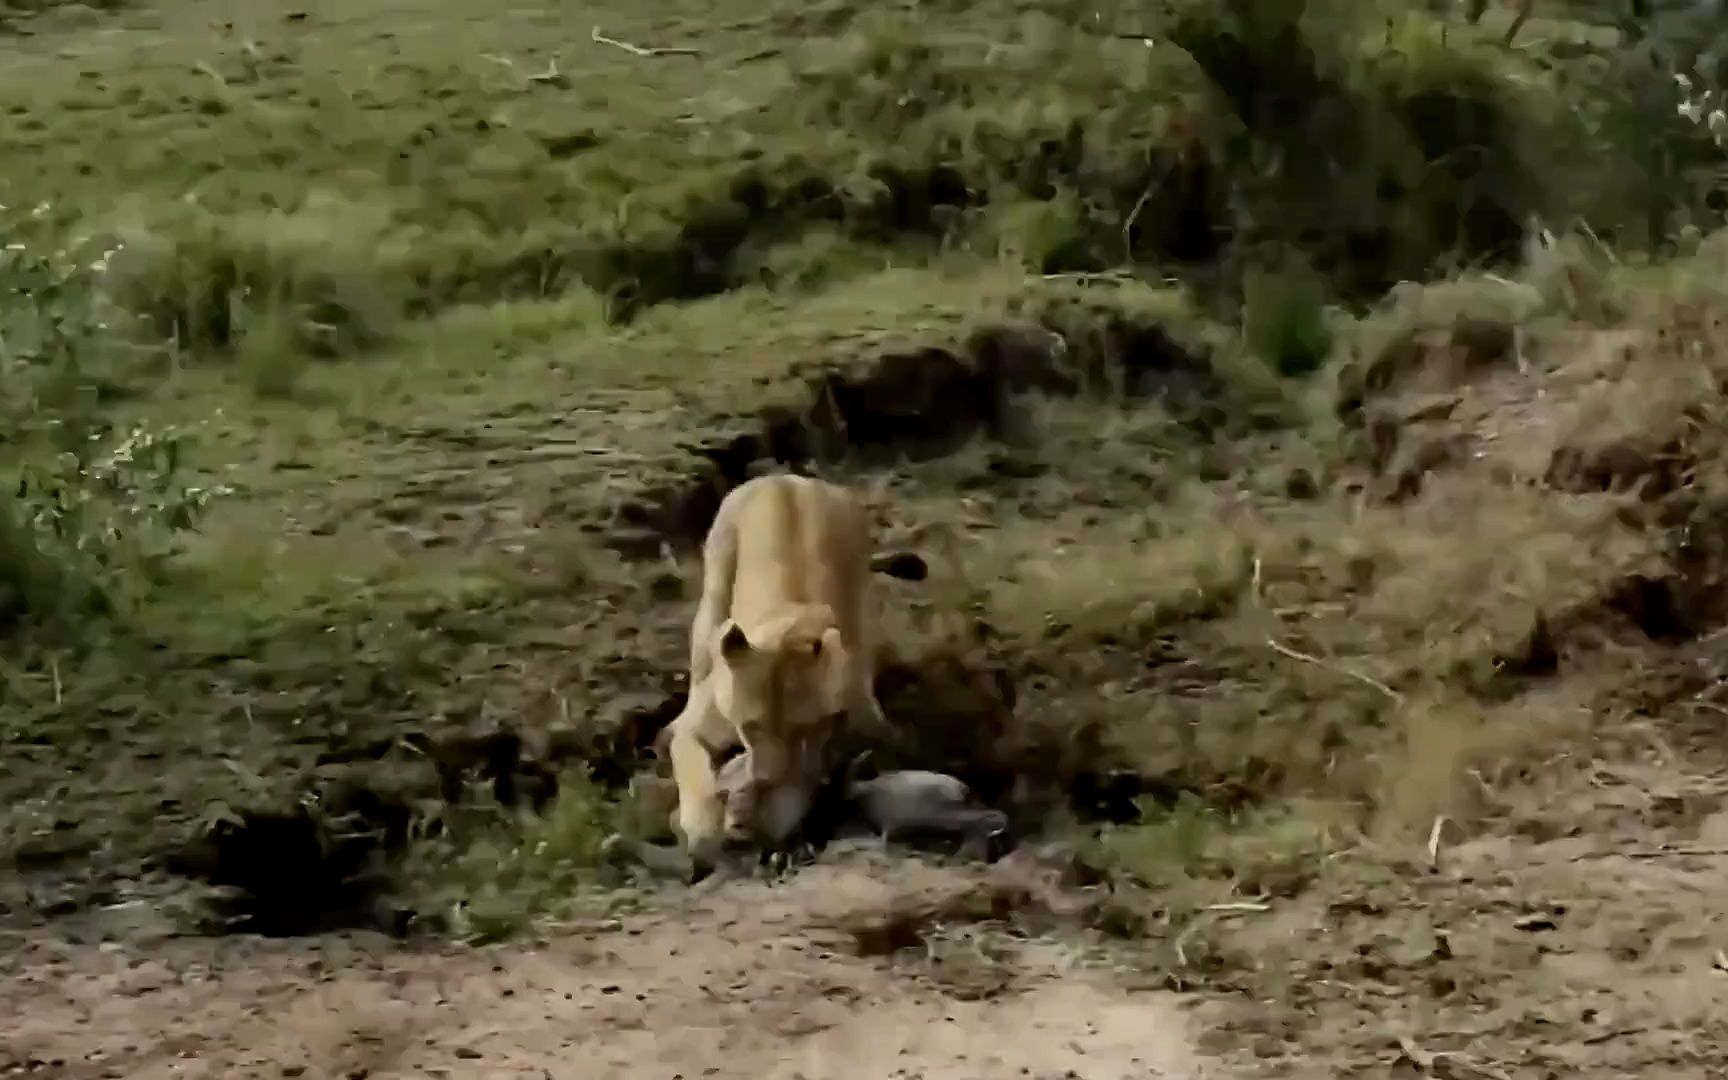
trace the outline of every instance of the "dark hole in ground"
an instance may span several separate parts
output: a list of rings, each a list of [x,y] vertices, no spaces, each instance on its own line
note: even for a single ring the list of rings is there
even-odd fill
[[[275,936],[288,936],[374,923],[369,906],[379,884],[367,871],[378,840],[365,831],[340,834],[324,826],[307,808],[290,811],[256,811],[242,814],[237,821],[218,821],[204,836],[168,859],[169,870],[230,890],[217,904],[216,915],[230,931]]]
[[[1627,618],[1643,633],[1653,641],[1664,643],[1680,642],[1695,636],[1695,632],[1682,610],[1672,581],[1639,574],[1628,578],[1608,597],[1607,606]]]
[[[595,782],[610,791],[621,791],[656,751],[659,738],[667,727],[683,710],[688,696],[686,690],[668,687],[663,696],[643,707],[630,710],[612,732],[604,737],[598,752],[586,756],[590,775]]]
[[[398,862],[416,834],[437,835],[443,808],[466,801],[474,784],[482,784],[500,807],[543,811],[557,793],[560,756],[577,756],[590,748],[582,743],[567,744],[531,759],[516,731],[434,737],[410,732],[379,754],[376,744],[330,749],[296,784],[289,803],[241,809],[212,823],[195,837],[167,853],[163,861],[169,871],[219,888],[207,911],[209,929],[284,937],[362,927],[401,935],[409,929],[415,913],[386,903]]]

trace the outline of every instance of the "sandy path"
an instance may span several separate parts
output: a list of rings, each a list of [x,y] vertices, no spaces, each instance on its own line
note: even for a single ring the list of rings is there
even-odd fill
[[[982,1000],[958,1000],[881,959],[852,955],[851,936],[834,928],[956,884],[957,873],[911,863],[890,867],[865,861],[811,868],[777,888],[738,882],[660,911],[551,935],[545,942],[474,950],[412,951],[367,937],[273,942],[241,939],[87,943],[35,939],[6,962],[0,993],[0,1076],[92,1077],[500,1077],[806,1080],[845,1076],[902,1080],[993,1080],[997,1078],[1220,1078],[1227,1075],[1192,1049],[1188,1014],[1172,994],[1127,990],[1106,972],[1075,967],[1068,952],[1053,944],[1028,943],[1019,953],[1010,987]]]

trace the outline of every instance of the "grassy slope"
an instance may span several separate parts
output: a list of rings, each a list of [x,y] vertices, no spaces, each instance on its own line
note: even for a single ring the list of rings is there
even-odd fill
[[[502,650],[444,625],[533,600],[549,639],[594,607],[558,588],[596,577],[628,598],[638,586],[595,542],[623,484],[647,484],[675,464],[688,437],[758,401],[760,386],[800,363],[960,324],[1026,290],[1017,273],[961,255],[928,268],[919,243],[871,252],[819,232],[752,256],[790,290],[745,289],[688,309],[651,312],[626,331],[606,328],[604,300],[555,271],[524,277],[522,252],[550,266],[567,244],[584,252],[625,231],[651,249],[688,192],[722,191],[756,144],[796,141],[754,111],[788,87],[782,44],[806,17],[848,23],[850,12],[608,10],[604,31],[620,39],[695,40],[703,56],[642,58],[590,40],[590,27],[546,10],[479,16],[449,5],[402,8],[181,6],[123,13],[88,26],[48,16],[4,76],[14,120],[5,133],[11,199],[46,236],[119,240],[111,286],[179,340],[122,370],[121,383],[145,391],[123,412],[200,431],[196,463],[243,493],[218,508],[188,557],[189,575],[136,616],[151,652],[130,656],[132,634],[101,647],[29,656],[10,682],[9,732],[88,762],[80,780],[135,795],[116,849],[135,856],[163,824],[200,814],[214,780],[237,770],[258,790],[293,788],[296,776],[276,766],[282,733],[252,726],[309,722],[355,742],[409,720],[435,725],[445,713],[518,716],[525,693],[566,713],[567,682],[602,697],[593,669],[651,670],[677,653],[664,641],[592,660],[542,645],[507,693],[474,685]],[[149,754],[158,740],[231,749],[160,777],[109,764],[117,726]],[[320,323],[347,328],[342,350],[386,338],[360,363],[319,363]],[[142,664],[157,678],[145,704],[100,711],[93,703],[143,694]],[[796,287],[808,273],[852,276],[827,294]],[[461,303],[468,292],[519,297],[483,307]],[[42,774],[20,768],[12,779],[32,789]]]
[[[598,42],[561,13],[527,10],[486,17],[435,3],[386,8],[178,6],[32,37],[5,77],[14,117],[5,151],[18,201],[47,203],[46,220],[120,236],[114,287],[147,310],[161,300],[188,348],[234,353],[216,367],[166,355],[135,410],[154,419],[203,424],[202,463],[244,493],[218,509],[188,556],[186,578],[136,616],[156,651],[141,657],[95,649],[33,659],[13,681],[12,731],[90,756],[76,785],[112,776],[137,799],[129,816],[145,834],[208,810],[199,795],[233,772],[259,790],[292,790],[321,739],[356,745],[405,725],[479,724],[608,712],[607,696],[677,656],[675,614],[641,615],[642,574],[601,551],[596,536],[624,485],[679,467],[682,441],[738,412],[799,361],[865,351],[887,337],[926,337],[1047,287],[1006,265],[902,242],[890,248],[806,233],[780,261],[851,277],[826,287],[748,288],[693,305],[652,310],[625,331],[605,326],[606,303],[545,260],[546,279],[523,286],[521,253],[592,245],[620,232],[649,247],[686,192],[719,189],[751,153],[799,152],[848,167],[859,139],[894,134],[888,117],[867,115],[805,142],[785,124],[821,107],[821,94],[788,91],[787,35],[848,31],[853,12],[608,10],[604,30],[618,39],[694,43],[702,56],[640,57]],[[1217,603],[1235,603],[1253,564],[1256,588],[1280,588],[1278,556],[1205,538],[1213,510],[1203,495],[1188,525],[1181,510],[1106,541],[1077,569],[1088,582],[1125,575],[1180,596],[1196,578]],[[1079,602],[1070,634],[1084,641],[1146,607],[1140,598],[1093,607],[1092,591],[1034,579],[988,593],[994,621],[1041,650],[1041,608]],[[1056,478],[1008,485],[999,501],[1067,502],[1090,481],[1092,465],[1061,475],[1063,455],[1103,450],[1086,416],[1054,429]],[[917,85],[921,69],[895,53],[893,20],[834,46],[888,86]],[[157,740],[233,749],[151,777],[132,777],[109,737],[116,726],[147,753]],[[1332,542],[1343,521],[1301,508],[1264,526],[1301,569],[1304,533]],[[952,85],[928,91],[948,133],[1003,138]],[[1007,129],[1058,127],[1082,96],[1051,91],[1009,112]],[[1325,677],[1300,668],[1277,670],[1257,691],[1272,700],[1332,693]],[[326,343],[309,324],[333,322],[351,333],[343,349],[388,337],[355,363],[307,359]],[[1099,479],[1123,492],[1153,477],[1181,490],[1184,470],[1127,463]],[[1181,765],[1207,784],[1282,746],[1245,751],[1230,738],[1221,761]],[[963,13],[938,13],[929,31],[961,57],[981,43]],[[1353,622],[1315,622],[1305,647],[1368,651]],[[1199,549],[1174,580],[1144,544],[1164,535],[1175,552]],[[589,656],[570,645],[633,633],[641,616],[648,636]],[[1421,635],[1431,613],[1421,606],[1375,634]],[[1370,558],[1411,566],[1392,523]],[[145,693],[139,664],[160,678],[138,706],[93,710],[95,702]],[[1423,662],[1393,653],[1382,678],[1419,676]],[[460,305],[463,293],[530,293],[492,306]],[[1036,50],[1053,26],[1033,18],[1016,48]],[[1162,453],[1158,419],[1124,418]],[[254,323],[226,324],[235,286]],[[282,289],[277,303],[260,302],[247,286]],[[963,476],[934,477],[938,501]],[[1540,514],[1507,527],[1542,531]],[[1379,716],[1371,691],[1353,708]]]

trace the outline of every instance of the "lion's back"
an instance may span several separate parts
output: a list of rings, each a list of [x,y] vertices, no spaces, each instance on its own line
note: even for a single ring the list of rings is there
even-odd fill
[[[872,548],[868,513],[862,501],[848,488],[813,478],[774,473],[750,480],[727,497],[738,500],[732,519],[736,554],[732,616],[745,625],[768,619],[795,605],[827,605],[842,619],[857,608],[860,593],[869,579],[868,559]]]

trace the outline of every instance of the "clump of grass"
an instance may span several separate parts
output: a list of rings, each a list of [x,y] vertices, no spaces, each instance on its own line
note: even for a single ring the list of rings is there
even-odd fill
[[[910,251],[891,252],[883,247],[855,241],[833,226],[817,224],[803,230],[791,238],[764,245],[750,245],[741,250],[737,260],[736,278],[741,283],[760,284],[781,293],[793,294],[814,292],[828,285],[886,269],[890,262],[904,266],[916,262]]]
[[[1418,698],[1400,712],[1392,745],[1376,758],[1371,814],[1366,820],[1368,834],[1382,840],[1407,841],[1422,836],[1440,815],[1456,821],[1470,821],[1485,811],[1484,788],[1552,756],[1556,747],[1570,745],[1591,732],[1591,710],[1585,702],[1557,695],[1505,702],[1486,702],[1463,696]]]
[[[1243,307],[1244,336],[1250,349],[1269,367],[1284,377],[1308,376],[1323,367],[1331,357],[1334,336],[1323,285],[1311,275],[1251,273],[1247,277]]]
[[[1418,376],[1431,358],[1450,351],[1460,333],[1469,334],[1471,327],[1496,327],[1503,339],[1514,340],[1519,328],[1552,314],[1556,309],[1543,287],[1521,280],[1486,274],[1467,274],[1425,284],[1401,283],[1349,328],[1341,362],[1326,368],[1317,400],[1328,411],[1339,405],[1352,412],[1373,395],[1408,377]]]
[[[982,579],[998,583],[989,590],[987,619],[995,630],[1026,640],[1069,646],[1108,637],[1148,640],[1170,625],[1227,610],[1252,579],[1252,553],[1247,542],[1203,528],[1174,529],[1154,518],[1144,518],[1126,535],[1109,540],[1095,536],[1052,559],[1036,534],[1022,537],[1026,548],[995,549],[973,569]],[[1096,582],[1093,587],[1076,589],[1079,582]]]
[[[1073,192],[1064,191],[1047,200],[1018,199],[992,206],[982,216],[973,243],[984,250],[1040,273],[1057,273],[1098,269],[1099,261],[1092,247],[1092,229],[1085,206]]]
[[[1170,807],[1146,806],[1138,823],[1104,829],[1098,840],[1098,851],[1106,865],[1161,893],[1168,911],[1191,910],[1232,896],[1261,898],[1292,895],[1313,878],[1318,860],[1333,843],[1324,816],[1290,806],[1228,812],[1207,805],[1199,799],[1188,795]]]
[[[991,587],[955,601],[982,604],[984,620],[1002,648],[1038,656],[1042,674],[1091,689],[1064,705],[1074,724],[1097,731],[1104,756],[1224,810],[1308,800],[1346,808],[1345,818],[1362,826],[1376,818],[1383,800],[1406,789],[1399,768],[1433,768],[1435,788],[1462,783],[1464,769],[1489,752],[1511,757],[1552,733],[1509,714],[1470,711],[1489,697],[1504,667],[1525,653],[1541,625],[1598,600],[1651,557],[1649,538],[1618,519],[1613,499],[1560,499],[1535,491],[1437,487],[1412,504],[1350,510],[1325,502],[1222,512],[1210,496],[1180,496],[1133,520],[1073,533],[1060,549],[1028,530],[1013,544],[981,544],[968,563]],[[1408,753],[1428,735],[1455,748]]]
[[[156,334],[191,352],[227,353],[255,335],[276,363],[286,349],[314,358],[344,357],[379,345],[393,336],[408,301],[406,238],[397,232],[387,210],[328,196],[313,196],[296,210],[217,214],[191,205],[144,225],[121,229],[125,250],[114,266],[112,289],[117,302],[142,316]]]
[[[412,363],[414,353],[429,353],[455,367],[484,366],[494,361],[534,353],[568,340],[598,335],[608,329],[605,299],[587,288],[573,287],[554,297],[456,305],[404,329],[401,363]]]
[[[585,905],[601,906],[608,901],[592,890],[602,841],[616,829],[617,807],[583,770],[574,770],[561,776],[558,796],[543,815],[524,813],[507,822],[469,821],[453,838],[456,853],[428,854],[435,844],[416,854],[423,864],[410,872],[420,882],[416,894],[446,903],[453,933],[473,941],[498,940],[522,929],[536,918],[568,916]]]

